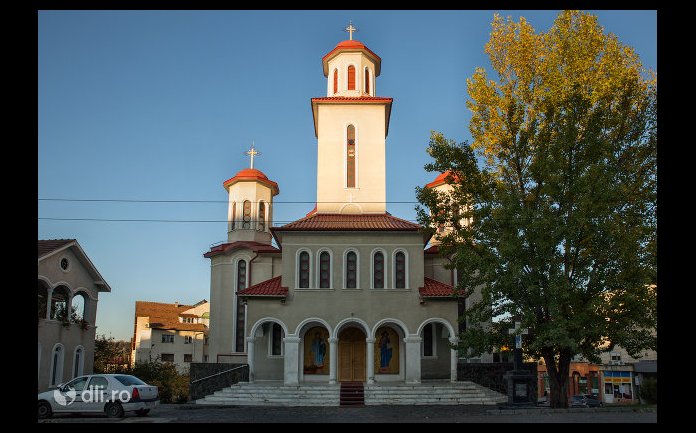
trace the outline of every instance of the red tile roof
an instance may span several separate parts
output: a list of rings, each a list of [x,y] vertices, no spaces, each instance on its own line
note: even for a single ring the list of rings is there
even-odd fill
[[[194,307],[190,305],[162,303],[142,301],[136,301],[135,315],[137,322],[137,317],[149,317],[150,328],[159,329],[166,329],[190,331],[204,331],[208,328],[203,324],[179,323],[179,315],[184,311]]]
[[[439,252],[439,246],[437,245],[433,245],[428,248],[424,250],[424,254],[438,254]]]
[[[242,248],[247,248],[255,252],[272,253],[281,251],[272,245],[261,243],[254,241],[236,241],[231,243],[224,243],[213,247],[203,255],[206,258],[210,258],[214,256]]]
[[[443,297],[452,297],[454,294],[454,288],[450,285],[443,283],[427,277],[424,277],[424,287],[419,288],[419,293],[421,297],[434,297],[438,298]]]
[[[324,76],[328,78],[328,61],[340,52],[345,51],[359,51],[363,52],[375,62],[375,76],[379,76],[381,67],[381,58],[361,42],[357,40],[346,40],[341,42],[333,49],[322,58]]]
[[[311,98],[312,103],[319,102],[359,102],[372,103],[370,102],[379,103],[384,102],[389,103],[393,103],[393,98],[389,97],[358,96],[353,97],[349,96],[329,96],[327,97],[319,97]]]
[[[38,257],[41,257],[63,247],[68,244],[75,241],[75,239],[54,239],[50,240],[38,240]]]
[[[351,231],[418,231],[422,226],[387,214],[324,214],[315,213],[308,216],[287,224],[280,227],[272,228],[273,231],[326,231],[330,230]]]
[[[442,185],[448,183],[455,182],[459,182],[459,177],[455,174],[448,170],[449,171],[444,172],[437,176],[435,180],[427,184],[426,183],[426,188],[431,188]],[[451,176],[452,180],[451,182],[447,182],[447,176]]]
[[[276,196],[279,192],[279,189],[277,183],[269,179],[264,173],[259,170],[251,168],[247,168],[240,171],[233,177],[223,182],[223,186],[226,190],[232,185],[238,182],[243,181],[256,181],[263,184],[268,186],[272,190],[272,194]]]
[[[238,296],[248,296],[271,297],[285,297],[288,293],[288,288],[281,286],[281,275],[278,276],[249,287],[238,292]]]

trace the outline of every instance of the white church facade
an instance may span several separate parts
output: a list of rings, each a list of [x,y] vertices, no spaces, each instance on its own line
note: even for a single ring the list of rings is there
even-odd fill
[[[222,184],[228,193],[228,242],[213,247],[203,255],[211,260],[209,362],[248,362],[250,381],[281,380],[288,385],[311,382],[389,382],[416,383],[430,379],[457,379],[458,351],[451,346],[457,344],[459,330],[466,325],[458,320],[466,304],[464,299],[453,296],[455,273],[444,267],[445,259],[438,256],[436,239],[430,239],[418,225],[391,215],[386,210],[386,142],[393,99],[376,95],[376,78],[380,76],[381,58],[352,36],[323,56],[323,72],[327,80],[327,96],[310,99],[318,151],[316,207],[302,219],[273,228],[273,198],[280,193],[279,185],[253,166],[254,151],[252,146],[252,168],[244,169]],[[447,188],[445,176],[440,176],[427,187]]]

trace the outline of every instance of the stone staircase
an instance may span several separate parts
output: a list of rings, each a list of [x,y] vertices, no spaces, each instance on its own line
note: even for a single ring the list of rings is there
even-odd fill
[[[326,384],[306,384],[291,386],[285,385],[281,382],[257,382],[251,383],[241,382],[223,389],[196,401],[197,404],[245,406],[339,406],[339,384],[332,385]]]
[[[448,382],[436,383],[425,382],[417,385],[401,384],[386,385],[380,384],[365,385],[365,405],[494,405],[507,402],[507,396],[474,383],[464,381],[453,383]]]
[[[340,406],[365,406],[364,397],[364,384],[361,382],[342,382],[340,388]]]
[[[314,384],[308,383],[293,386],[285,385],[281,382],[257,382],[251,383],[241,382],[195,401],[197,404],[243,406],[337,406],[350,400],[360,406],[363,402],[347,398],[346,387],[342,397],[340,384]],[[355,387],[351,388],[356,397],[364,397],[364,405],[491,405],[508,401],[506,396],[472,382],[425,382],[420,384],[365,384],[363,393],[358,396]]]

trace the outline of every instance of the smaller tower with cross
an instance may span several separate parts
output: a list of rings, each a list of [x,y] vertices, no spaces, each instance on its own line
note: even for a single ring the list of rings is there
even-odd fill
[[[249,156],[249,168],[242,169],[234,176],[223,183],[223,187],[228,191],[228,243],[239,241],[251,241],[270,245],[272,238],[270,231],[272,223],[273,197],[279,193],[279,189],[277,183],[271,180],[262,172],[254,167],[255,158],[261,155],[252,141],[250,149],[242,153]]]

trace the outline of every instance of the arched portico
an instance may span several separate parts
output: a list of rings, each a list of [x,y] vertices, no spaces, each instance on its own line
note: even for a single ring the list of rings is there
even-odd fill
[[[249,367],[249,383],[258,380],[278,380],[283,379],[285,372],[285,364],[284,359],[286,354],[285,343],[288,334],[287,327],[284,322],[279,319],[272,317],[264,317],[256,322],[251,328],[250,334],[247,338],[247,360]]]
[[[331,336],[332,332],[332,328],[327,321],[317,317],[305,319],[301,322],[296,329],[295,333],[300,339],[298,358],[298,374],[301,382],[322,382],[335,383],[336,377],[336,371],[331,369],[332,359],[336,356],[335,343],[335,339]]]
[[[458,353],[457,349],[451,348],[451,345],[456,345],[459,340],[450,322],[441,318],[429,318],[422,322],[417,331],[420,338],[420,377],[423,379],[447,379],[447,374],[443,372],[449,371],[449,377],[451,382],[457,382],[457,371]]]

